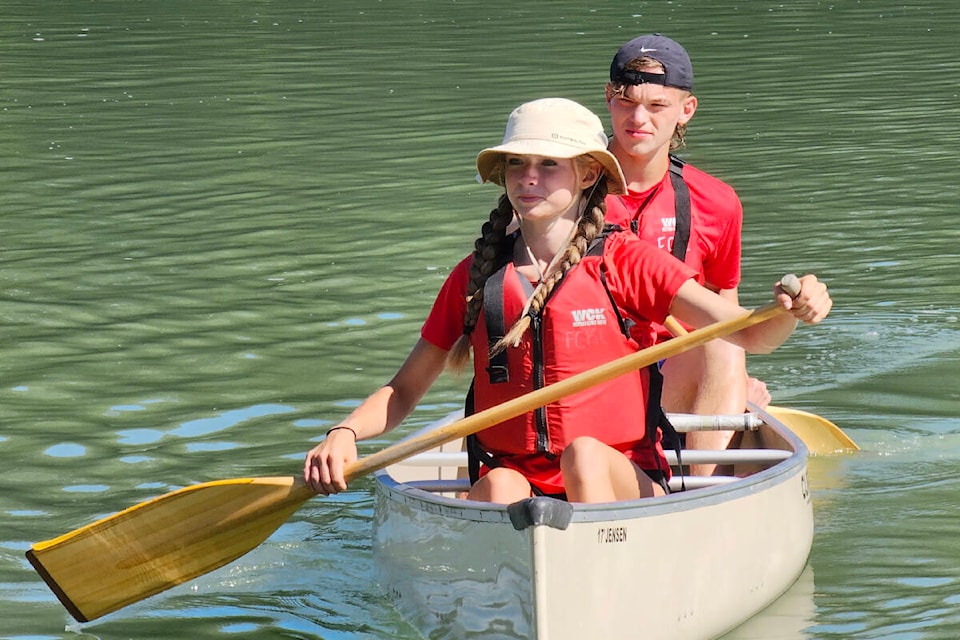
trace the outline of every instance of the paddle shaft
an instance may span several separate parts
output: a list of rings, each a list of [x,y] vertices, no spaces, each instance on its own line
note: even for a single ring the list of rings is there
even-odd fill
[[[718,322],[640,351],[620,358],[474,414],[424,434],[404,440],[354,462],[345,469],[345,477],[347,482],[448,442],[467,436],[580,391],[704,344],[768,320],[786,311],[780,303],[774,302],[729,320]]]
[[[802,288],[798,278],[793,274],[786,274],[781,280],[781,286],[786,293],[795,299],[799,295]],[[664,322],[664,327],[675,337],[681,337],[689,333],[683,325],[672,316],[668,315]]]

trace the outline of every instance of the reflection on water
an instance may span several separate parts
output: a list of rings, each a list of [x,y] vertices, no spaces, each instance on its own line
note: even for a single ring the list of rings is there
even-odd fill
[[[782,351],[750,360],[751,371],[767,381],[778,403],[821,413],[849,431],[865,450],[857,455],[810,462],[817,530],[809,569],[790,593],[730,638],[960,638],[956,504],[960,432],[957,379],[960,372],[955,227],[960,68],[955,55],[960,9],[948,2],[642,4],[535,1],[495,7],[454,2],[255,3],[244,0],[138,3],[11,0],[0,23],[0,180],[5,198],[0,227],[2,357],[0,361],[0,635],[6,638],[196,638],[232,636],[327,638],[415,637],[374,583],[369,547],[370,481],[335,499],[313,500],[255,552],[213,574],[87,625],[73,623],[22,557],[28,546],[179,486],[221,478],[296,473],[303,454],[324,430],[391,374],[410,345],[445,273],[469,249],[497,191],[474,181],[475,152],[498,139],[508,110],[524,100],[549,94],[570,96],[604,115],[602,88],[610,55],[622,41],[644,31],[664,31],[687,44],[696,65],[699,106],[684,157],[735,185],[745,205],[743,303],[765,303],[772,282],[786,271],[814,271],[829,281],[837,304],[833,318],[817,329],[802,329]],[[444,377],[401,431],[409,431],[459,406],[467,381]],[[395,436],[363,445],[371,452]]]
[[[782,640],[805,640],[811,637],[807,632],[814,622],[815,612],[814,598],[815,590],[814,573],[812,567],[808,565],[791,588],[767,608],[727,635],[723,636],[723,640],[768,640],[773,637]]]

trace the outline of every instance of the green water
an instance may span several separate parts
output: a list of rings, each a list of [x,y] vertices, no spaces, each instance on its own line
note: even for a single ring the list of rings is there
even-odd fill
[[[605,117],[602,89],[610,59],[620,43],[642,32],[662,31],[684,42],[694,59],[699,107],[683,157],[734,185],[745,204],[743,304],[766,303],[770,284],[784,272],[816,272],[832,286],[836,311],[823,326],[803,329],[775,355],[751,358],[750,370],[767,381],[777,403],[814,411],[840,424],[865,449],[859,455],[811,462],[817,530],[808,574],[779,606],[731,639],[960,638],[960,551],[956,505],[960,496],[960,310],[956,272],[960,11],[955,2],[533,2],[517,3],[411,2],[94,1],[6,0],[0,9],[0,584],[0,637],[21,640],[65,638],[415,638],[374,582],[370,550],[370,480],[334,499],[312,500],[258,550],[221,570],[90,624],[76,625],[22,558],[29,546],[176,487],[228,477],[295,474],[317,436],[390,375],[408,350],[447,270],[467,252],[498,192],[474,181],[476,151],[498,141],[509,109],[528,99],[556,94],[579,100]],[[459,404],[465,381],[444,377],[398,434],[426,423]]]

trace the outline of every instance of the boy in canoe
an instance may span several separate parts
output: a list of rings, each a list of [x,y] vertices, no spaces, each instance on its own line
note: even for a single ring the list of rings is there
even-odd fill
[[[413,349],[393,378],[364,401],[305,456],[304,479],[318,494],[336,493],[345,489],[344,468],[357,459],[357,440],[376,437],[402,423],[445,368],[462,369],[473,355],[472,407],[479,411],[650,345],[653,331],[631,334],[630,325],[664,321],[668,314],[696,328],[741,316],[746,310],[697,283],[697,271],[628,231],[604,227],[605,196],[626,193],[625,180],[597,116],[579,104],[559,97],[524,103],[511,113],[501,145],[482,150],[476,159],[480,178],[505,187],[475,243],[475,251],[455,267],[442,287]],[[643,369],[586,389],[542,408],[498,424],[476,434],[474,453],[484,460],[468,498],[507,504],[534,494],[561,497],[577,502],[604,502],[664,494],[670,473],[655,420],[660,414],[659,393],[651,392],[650,371]],[[776,299],[788,311],[728,337],[749,352],[767,353],[785,341],[799,320],[812,324],[824,319],[833,304],[824,284],[810,274],[800,279],[800,292],[793,298],[778,284],[774,289]]]
[[[687,125],[696,113],[698,102],[693,93],[693,69],[688,53],[678,42],[660,34],[646,34],[628,41],[617,52],[612,61],[605,95],[613,132],[609,149],[618,160],[626,178],[627,193],[608,195],[606,221],[627,228],[698,270],[697,281],[734,303],[738,303],[742,216],[742,205],[732,186],[686,163],[670,153],[684,145]],[[771,400],[763,382],[747,377],[744,351],[728,341],[716,340],[663,362],[663,409],[674,413],[727,414],[743,412],[747,398],[762,407]],[[735,432],[712,431],[686,434],[688,448],[726,449]],[[707,475],[715,468],[711,465],[693,468],[694,475]],[[658,324],[658,340],[670,339],[672,333]]]

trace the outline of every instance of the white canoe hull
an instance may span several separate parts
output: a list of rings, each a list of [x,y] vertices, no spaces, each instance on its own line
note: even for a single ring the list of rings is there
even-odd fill
[[[775,424],[744,436],[750,447],[790,448],[790,457],[750,476],[726,484],[649,499],[601,505],[570,504],[546,498],[534,498],[510,507],[461,500],[399,483],[390,473],[403,477],[410,470],[389,469],[377,473],[374,545],[380,581],[399,609],[426,638],[531,638],[557,640],[594,638],[713,639],[745,621],[781,595],[803,571],[812,544],[813,517],[806,477],[806,449],[783,425]]]

